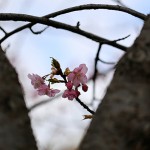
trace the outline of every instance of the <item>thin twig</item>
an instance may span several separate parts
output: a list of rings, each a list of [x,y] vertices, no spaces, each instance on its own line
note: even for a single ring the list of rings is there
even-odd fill
[[[98,60],[103,63],[106,64],[111,65],[115,65],[117,63],[113,62],[107,62],[99,58]]]
[[[28,108],[28,112],[30,112],[39,106],[46,104],[53,101],[54,100],[58,98],[62,95],[62,91],[61,93],[57,94],[55,97],[47,99],[48,100],[44,100],[32,105],[32,106]]]
[[[6,36],[7,32],[1,27],[0,26],[0,31],[1,29]]]
[[[92,110],[86,105],[78,98],[76,98],[77,102],[82,106],[89,112],[94,115],[96,113]]]
[[[124,37],[119,39],[114,40],[111,42],[117,42],[123,40],[127,39],[126,38],[130,37],[130,35],[128,35]]]
[[[59,29],[67,30],[74,33],[81,35],[90,39],[97,42],[109,43],[107,44],[122,50],[125,51],[128,49],[126,47],[106,39],[100,37],[96,35],[85,31],[80,29],[76,28],[76,26],[72,26],[67,24],[56,21],[50,20],[46,18],[33,16],[29,15],[21,14],[5,13],[1,13],[0,16],[0,20],[7,21],[26,21],[34,23],[38,23],[49,26]],[[6,36],[0,40],[0,43],[2,43],[6,38]]]
[[[34,31],[31,26],[30,28],[29,28],[32,33],[35,34],[40,34],[45,31],[48,27],[48,26],[43,29],[39,31]]]
[[[94,70],[93,81],[93,101],[95,98],[95,87],[97,74],[98,70],[97,69],[97,65],[99,58],[99,54],[102,47],[103,43],[99,43],[99,46],[96,54],[94,66]],[[91,104],[92,106],[92,103]]]
[[[115,2],[120,5],[120,6],[130,8],[126,6],[128,5],[126,5],[120,0],[112,0]]]

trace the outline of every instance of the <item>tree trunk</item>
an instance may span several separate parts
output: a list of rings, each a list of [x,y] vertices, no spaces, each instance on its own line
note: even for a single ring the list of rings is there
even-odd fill
[[[5,56],[5,53],[0,48],[0,150],[37,150],[36,145],[36,143],[33,136],[28,115],[28,112],[26,108],[25,104],[21,87],[18,81],[18,78],[14,68],[11,66],[9,62]]]
[[[82,150],[150,150],[150,16],[148,16],[140,35],[136,40],[133,46],[129,48],[127,52],[120,61],[116,67],[115,75],[107,91],[107,93],[102,102],[99,106],[85,137],[82,142],[79,149]]]

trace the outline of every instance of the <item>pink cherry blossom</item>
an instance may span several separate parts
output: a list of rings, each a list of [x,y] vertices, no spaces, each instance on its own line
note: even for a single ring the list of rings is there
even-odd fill
[[[82,90],[85,92],[87,92],[88,88],[89,87],[85,84],[82,85]]]
[[[61,91],[57,89],[51,89],[47,95],[47,96],[52,97],[53,97],[58,93]]]
[[[70,89],[72,90],[65,90],[62,96],[64,98],[68,98],[69,100],[73,100],[73,99],[78,97],[80,94],[80,92],[76,90]]]
[[[80,66],[74,69],[68,76],[68,81],[72,81],[73,85],[77,87],[78,86],[81,84],[79,83],[83,84],[87,83],[87,76],[84,74],[86,74],[88,69],[85,64],[80,64]]]
[[[71,90],[73,86],[72,82],[68,82],[66,83],[67,89]]]
[[[38,89],[39,90],[37,90],[39,95],[46,95],[50,97],[54,97],[56,94],[60,92],[60,90],[56,89],[50,89],[49,86],[48,86],[45,84],[41,85]]]
[[[43,80],[41,76],[40,78],[40,76],[36,74],[31,74],[33,75],[29,74],[28,73],[28,78],[31,79],[31,83],[34,87],[36,89],[40,87],[40,86],[44,84],[44,80]]]

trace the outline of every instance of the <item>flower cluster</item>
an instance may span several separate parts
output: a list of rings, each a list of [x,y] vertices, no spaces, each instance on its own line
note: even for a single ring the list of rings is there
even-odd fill
[[[31,79],[31,84],[35,87],[33,88],[37,89],[38,93],[38,95],[46,95],[50,97],[54,97],[55,95],[56,94],[60,92],[60,90],[56,89],[50,89],[50,84],[48,85],[45,84],[44,80],[45,79],[36,74],[31,74],[33,75],[29,74],[28,73],[28,78]]]
[[[78,89],[81,85],[82,87],[82,89],[85,93],[88,89],[88,86],[86,85],[87,81],[87,77],[86,74],[88,70],[88,69],[85,64],[82,64],[80,65],[72,71],[71,72],[69,68],[66,68],[65,72],[63,73],[59,63],[56,59],[52,58],[52,64],[51,73],[46,75],[42,77],[36,74],[28,74],[28,77],[31,81],[31,83],[36,90],[37,88],[38,95],[46,95],[50,97],[54,97],[56,94],[60,92],[60,90],[51,88],[51,84],[60,83],[64,83],[66,87],[66,89],[63,94],[62,97],[64,98],[68,98],[68,100],[72,100],[79,97],[80,93]],[[54,79],[55,75],[57,75],[61,76],[62,80],[60,80],[56,78],[55,77]],[[44,82],[48,81],[48,85]]]

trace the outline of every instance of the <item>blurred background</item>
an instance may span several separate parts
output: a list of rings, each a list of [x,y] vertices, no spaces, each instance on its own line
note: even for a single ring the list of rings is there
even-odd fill
[[[51,61],[50,57],[53,57],[60,62],[62,69],[68,67],[72,70],[77,67],[82,63],[85,63],[88,67],[88,71],[87,75],[89,79],[88,84],[89,88],[88,92],[81,94],[81,100],[95,111],[98,105],[105,94],[107,87],[112,79],[114,70],[112,69],[125,52],[118,49],[105,45],[102,48],[99,57],[106,62],[114,62],[114,64],[106,64],[99,61],[97,66],[98,72],[95,89],[93,89],[93,81],[91,79],[94,73],[94,63],[98,47],[98,43],[79,35],[66,31],[49,27],[46,31],[38,35],[32,34],[30,30],[26,29],[12,36],[2,43],[3,48],[7,48],[7,56],[18,72],[20,81],[23,87],[26,104],[30,111],[29,115],[31,119],[32,126],[39,150],[76,150],[85,134],[91,120],[83,120],[83,115],[88,115],[89,113],[75,101],[70,101],[61,97],[61,94],[51,99],[45,96],[38,96],[36,92],[31,85],[30,81],[27,77],[28,73],[34,73],[42,76],[51,72]],[[75,12],[59,16],[52,19],[72,25],[76,25],[79,20],[80,24],[80,28],[84,30],[95,34],[110,40],[115,40],[130,35],[127,39],[117,42],[127,47],[131,46],[135,39],[139,34],[143,24],[143,21],[128,14],[120,12],[107,10],[85,10],[87,11]],[[48,14],[70,7],[77,6],[83,4],[109,4],[116,5],[118,1],[116,0],[57,0],[53,1],[43,0],[21,0],[17,1],[13,0],[0,0],[0,9],[1,13],[15,13],[28,14],[38,16],[42,16]],[[128,7],[145,14],[150,13],[150,0],[121,0],[122,4]],[[4,22],[0,21],[0,26],[4,28],[8,32],[25,24],[24,22]],[[33,28],[34,31],[42,30],[45,26],[41,25],[35,25]],[[64,90],[65,86],[56,85],[57,88]],[[4,36],[0,30],[0,37]],[[95,94],[93,100],[93,90]]]

